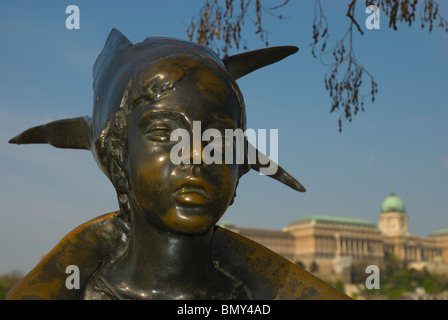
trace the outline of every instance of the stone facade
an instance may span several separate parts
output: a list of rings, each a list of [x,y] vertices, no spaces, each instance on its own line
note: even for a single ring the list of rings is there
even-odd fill
[[[265,230],[249,228],[241,228],[230,225],[224,225],[231,230],[256,241],[293,262],[302,264],[308,270],[313,269],[312,264],[317,265],[319,269],[311,271],[329,278],[336,273],[343,273],[345,267],[358,263],[380,265],[386,255],[393,255],[403,261],[425,267],[436,263],[442,266],[441,270],[448,265],[448,229],[432,233],[429,237],[421,237],[409,233],[408,218],[401,200],[392,193],[383,203],[377,227],[374,223],[362,220],[321,216],[311,216],[292,222],[282,230]]]

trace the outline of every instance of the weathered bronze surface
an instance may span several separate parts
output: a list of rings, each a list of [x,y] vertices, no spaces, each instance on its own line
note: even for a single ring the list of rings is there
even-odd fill
[[[37,143],[48,143],[56,147],[91,150],[100,167],[109,178],[116,189],[120,210],[97,218],[80,226],[67,235],[8,295],[7,299],[347,299],[348,297],[292,263],[257,243],[215,225],[234,200],[239,179],[251,169],[260,170],[267,162],[250,163],[247,159],[248,150],[255,147],[246,142],[244,163],[206,164],[202,158],[203,144],[198,150],[193,148],[187,156],[191,159],[199,157],[200,161],[176,164],[170,159],[170,152],[176,142],[170,141],[172,131],[181,127],[194,135],[193,121],[201,121],[201,131],[212,128],[222,132],[226,129],[246,129],[246,113],[242,95],[235,80],[252,71],[280,60],[297,51],[297,47],[278,47],[254,51],[221,59],[208,48],[185,41],[163,38],[148,38],[141,43],[133,44],[117,30],[113,29],[93,68],[94,88],[94,105],[92,117],[61,120],[29,129],[9,141],[16,144]],[[66,268],[69,264],[79,266],[81,288],[69,290],[66,286]],[[306,191],[300,183],[279,167],[277,173],[270,176],[298,191]]]

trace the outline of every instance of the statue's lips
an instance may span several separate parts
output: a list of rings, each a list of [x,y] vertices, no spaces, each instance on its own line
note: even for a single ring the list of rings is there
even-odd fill
[[[201,206],[210,203],[210,198],[206,191],[203,187],[186,184],[176,190],[175,193],[176,200],[181,203],[191,205],[197,205]]]

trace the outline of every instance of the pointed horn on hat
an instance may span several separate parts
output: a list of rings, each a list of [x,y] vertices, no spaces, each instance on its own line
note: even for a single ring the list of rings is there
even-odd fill
[[[90,117],[78,117],[80,118],[65,119],[52,122],[47,124],[34,127],[27,130],[13,138],[8,142],[15,144],[35,144],[46,143],[58,148],[79,149],[91,150],[91,121]]]
[[[93,74],[95,79],[98,73],[110,62],[110,58],[114,56],[118,51],[123,50],[127,48],[132,46],[132,42],[129,41],[126,36],[125,36],[117,29],[113,28],[109,34],[102,51],[95,61],[93,68]]]
[[[252,51],[227,57],[222,60],[226,67],[226,68],[235,80],[256,70],[281,60],[292,54],[296,53],[299,49],[294,46],[280,46]],[[250,168],[263,173],[263,169],[271,166],[271,164],[275,164],[277,168],[276,172],[268,176],[279,181],[297,191],[301,192],[305,192],[306,190],[300,182],[299,182],[282,168],[276,164],[270,159],[260,152],[252,145],[248,142],[248,154],[251,155],[256,154],[256,160],[253,164],[250,160]]]
[[[279,61],[285,58],[290,55],[295,53],[299,50],[298,47],[292,46],[282,46],[278,47],[274,47],[257,50],[235,55],[230,56],[223,59],[223,63],[225,64],[226,68],[234,78],[235,80],[243,76],[263,67]]]
[[[251,163],[254,161],[249,161],[250,165],[250,168],[262,173],[263,169],[271,166],[271,164],[275,164],[278,168],[274,174],[268,176],[279,181],[297,191],[302,192],[306,191],[305,187],[293,177],[282,168],[276,164],[270,159],[262,153],[256,149],[253,145],[248,142],[248,155],[256,155],[256,159],[255,163]]]

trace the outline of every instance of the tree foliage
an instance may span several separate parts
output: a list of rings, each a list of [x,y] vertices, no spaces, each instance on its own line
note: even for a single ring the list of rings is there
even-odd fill
[[[421,270],[412,269],[407,267],[406,263],[400,260],[396,256],[390,255],[385,257],[384,263],[381,268],[381,285],[379,290],[365,290],[364,294],[378,294],[385,295],[390,299],[397,299],[401,297],[404,292],[414,292],[416,288],[424,288],[426,293],[430,294],[434,294],[442,292],[448,288],[448,279],[446,275],[442,275],[431,273],[425,268]]]
[[[360,111],[364,111],[364,105],[365,99],[370,99],[373,103],[378,92],[378,85],[373,76],[356,57],[353,45],[353,33],[364,34],[355,16],[355,8],[361,1],[365,6],[376,5],[389,20],[389,27],[397,31],[400,22],[411,26],[419,19],[421,28],[428,28],[430,33],[434,27],[441,28],[448,32],[448,22],[439,12],[439,4],[434,0],[349,0],[346,15],[348,27],[344,35],[337,40],[335,46],[328,50],[328,42],[330,35],[328,22],[320,0],[315,0],[314,19],[312,29],[312,39],[311,50],[314,57],[320,59],[328,68],[324,76],[324,85],[331,99],[330,113],[339,112],[339,131],[342,131],[342,120],[352,121],[353,117]],[[220,54],[226,56],[231,48],[247,50],[246,42],[242,34],[243,27],[248,23],[253,25],[262,42],[268,47],[268,33],[264,27],[263,21],[264,13],[273,16],[279,20],[284,19],[282,15],[276,13],[279,8],[285,7],[289,4],[290,0],[283,0],[273,7],[265,6],[266,1],[258,0],[205,0],[204,4],[200,9],[198,14],[193,17],[187,31],[190,40],[211,47]],[[329,53],[334,61],[328,62],[323,62],[321,57]],[[368,88],[367,93],[362,93],[365,83]]]
[[[319,271],[319,266],[316,261],[312,261],[311,265],[310,266],[310,270],[308,270],[312,273],[315,273]]]
[[[14,270],[10,272],[5,274],[0,275],[0,300],[4,300],[6,297],[11,288],[24,276],[23,273],[17,270]]]

